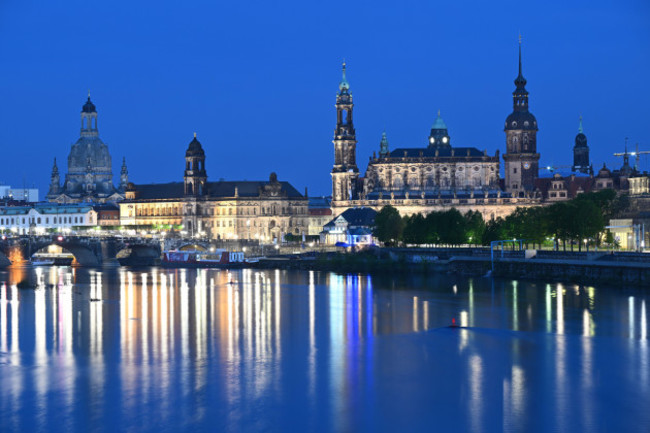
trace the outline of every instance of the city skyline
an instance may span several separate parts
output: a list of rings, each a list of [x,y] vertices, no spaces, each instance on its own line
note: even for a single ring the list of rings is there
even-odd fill
[[[309,187],[310,195],[329,195],[336,93],[343,57],[348,63],[348,78],[355,100],[358,164],[363,173],[372,151],[378,151],[382,132],[385,128],[391,147],[425,147],[429,129],[440,109],[455,145],[503,152],[505,148],[504,119],[510,113],[517,67],[517,33],[523,33],[523,61],[531,107],[539,122],[538,148],[541,155],[540,165],[571,165],[573,140],[578,131],[578,118],[581,114],[595,170],[604,162],[611,168],[619,168],[623,161],[611,154],[623,151],[625,136],[645,150],[650,146],[643,124],[643,102],[650,94],[649,86],[641,78],[648,65],[648,6],[630,2],[613,9],[597,3],[571,13],[563,4],[561,17],[539,10],[534,19],[509,23],[532,13],[533,6],[523,6],[506,18],[492,12],[494,31],[481,34],[488,24],[471,17],[465,22],[457,6],[415,6],[408,11],[383,3],[372,10],[350,4],[345,11],[356,24],[347,38],[341,34],[342,23],[329,33],[327,19],[336,16],[333,10],[311,10],[306,7],[267,10],[265,4],[249,16],[235,5],[220,7],[203,6],[203,17],[191,5],[178,10],[163,7],[147,15],[79,4],[78,10],[52,11],[61,21],[47,21],[45,9],[30,9],[29,5],[2,5],[4,17],[20,14],[16,21],[3,23],[1,46],[12,66],[1,71],[0,137],[9,161],[30,160],[29,164],[9,164],[0,179],[10,184],[36,185],[44,196],[54,156],[65,173],[65,158],[78,134],[77,116],[89,87],[101,118],[100,132],[116,162],[125,156],[134,183],[163,182],[180,179],[183,167],[178,164],[193,131],[197,132],[211,161],[206,168],[210,179],[265,179],[271,170],[300,188]],[[30,18],[34,24],[57,27],[49,41],[10,31]],[[433,35],[406,25],[433,9],[440,34]],[[113,23],[132,24],[140,21],[153,26],[149,34],[138,28],[115,33]],[[64,25],[83,15],[92,31],[76,32]],[[267,12],[270,17],[285,16],[296,28],[277,27],[263,18]],[[215,30],[209,20],[227,13],[232,17]],[[312,27],[289,19],[300,16],[315,20]],[[393,16],[382,33],[372,25]],[[229,30],[237,30],[240,38],[218,39]],[[193,18],[190,32],[182,32],[185,18]],[[609,21],[588,19],[603,12],[609,14]],[[559,35],[541,29],[548,25],[557,25]],[[624,21],[628,24],[614,32],[608,31]],[[642,158],[641,170],[650,168]],[[464,32],[453,26],[463,22]],[[364,38],[373,34],[375,43]],[[317,49],[304,52],[306,45]]]

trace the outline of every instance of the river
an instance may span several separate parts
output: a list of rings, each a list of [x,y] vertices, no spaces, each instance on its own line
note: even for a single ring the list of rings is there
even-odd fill
[[[555,431],[650,432],[650,371],[648,341],[649,291],[445,275],[423,276],[342,275],[309,271],[120,269],[98,270],[63,267],[0,270],[0,432],[272,431],[513,432]]]

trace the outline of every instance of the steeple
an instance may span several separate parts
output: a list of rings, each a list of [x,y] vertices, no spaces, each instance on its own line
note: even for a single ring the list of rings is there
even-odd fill
[[[337,117],[333,143],[334,145],[334,165],[331,173],[332,177],[332,200],[335,202],[344,202],[357,197],[357,180],[359,175],[359,171],[356,162],[356,134],[353,122],[353,100],[352,95],[349,91],[350,87],[346,75],[346,64],[344,60],[342,67],[342,78],[339,84],[339,90],[336,97],[336,107]],[[341,203],[341,207],[346,204]]]
[[[119,188],[123,193],[126,189],[128,184],[128,171],[125,159],[125,157],[123,157],[123,161],[120,174],[120,184]]]
[[[57,195],[60,191],[60,177],[59,172],[56,161],[55,157],[52,169],[51,177],[51,181],[48,193],[48,197],[49,196]]]
[[[579,126],[578,130],[581,135],[583,132],[582,120],[582,116],[580,114],[579,119]]]
[[[522,43],[521,35],[519,35],[519,56],[518,75],[514,81],[516,88],[513,94],[513,103],[515,111],[528,111],[528,93],[525,87],[527,82],[523,75],[522,70],[522,53],[521,49]]]
[[[186,167],[184,175],[185,189],[185,196],[202,196],[206,194],[207,174],[205,168],[205,154],[201,144],[194,133],[193,139],[189,145],[185,155]]]
[[[90,91],[88,91],[88,97],[86,103],[82,106],[81,117],[81,137],[98,137],[97,117],[97,113],[96,108],[94,104],[90,98]]]
[[[382,137],[380,142],[380,146],[379,157],[381,158],[385,158],[389,156],[389,145],[387,137],[385,130],[382,134]]]
[[[587,142],[587,138],[583,131],[582,116],[579,116],[579,122],[578,133],[575,137],[573,151],[573,165],[572,167],[573,171],[589,174],[592,170],[589,155],[589,148]]]
[[[349,93],[349,89],[350,87],[348,81],[347,83],[346,74],[346,64],[345,59],[342,64],[342,78],[339,84],[339,88],[340,94],[347,93],[345,94]]]

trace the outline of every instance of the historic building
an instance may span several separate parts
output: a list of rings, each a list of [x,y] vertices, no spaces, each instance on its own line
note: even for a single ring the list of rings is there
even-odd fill
[[[474,210],[481,212],[486,219],[507,216],[518,206],[526,206],[538,204],[540,200],[539,193],[535,191],[535,180],[538,176],[539,155],[536,146],[537,123],[535,118],[528,110],[528,93],[525,88],[526,81],[522,75],[521,45],[519,51],[519,74],[515,80],[514,109],[506,120],[505,181],[500,178],[500,155],[498,149],[493,156],[474,147],[454,147],[448,128],[439,113],[431,128],[426,144],[421,147],[399,147],[391,151],[386,133],[382,134],[378,155],[374,152],[368,164],[365,175],[361,178],[356,163],[356,135],[353,119],[353,99],[346,73],[345,62],[336,100],[336,125],[334,135],[334,163],[331,174],[332,180],[332,210],[335,217],[350,207],[370,207],[378,210],[387,205],[393,205],[404,215],[456,208],[463,212]]]
[[[98,224],[97,213],[93,206],[83,203],[69,204],[38,203],[28,206],[6,206],[0,207],[0,232],[9,232],[19,234],[42,234],[48,231],[65,232],[72,230],[92,228]]]
[[[519,46],[519,73],[514,82],[516,87],[513,93],[513,111],[507,118],[505,122],[506,144],[506,152],[503,156],[505,164],[504,170],[505,176],[505,190],[514,196],[521,197],[534,191],[535,180],[538,176],[538,163],[540,155],[537,151],[536,135],[538,130],[536,118],[529,112],[528,93],[525,87],[527,82],[522,73],[521,40]]]
[[[125,161],[123,159],[119,188],[113,185],[112,160],[107,145],[99,138],[97,111],[89,96],[81,111],[81,129],[80,138],[73,144],[68,157],[68,171],[62,186],[55,157],[52,170],[50,187],[47,196],[48,201],[62,203],[96,202],[100,203],[123,200],[124,196],[124,190],[128,182],[128,173]]]
[[[228,181],[208,182],[205,160],[205,151],[195,135],[185,154],[185,169],[183,182],[175,182],[163,184],[128,184],[126,191],[126,200],[120,203],[120,221],[123,226],[142,226],[181,231],[190,236],[217,239],[247,239],[265,242],[281,242],[287,234],[297,235],[308,234],[308,198],[299,193],[291,184],[285,181],[279,181],[275,173],[271,173],[268,181]]]

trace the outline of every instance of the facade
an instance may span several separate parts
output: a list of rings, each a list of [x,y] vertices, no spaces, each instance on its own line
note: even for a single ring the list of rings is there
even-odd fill
[[[205,237],[213,239],[236,239],[259,240],[263,242],[281,242],[286,234],[299,235],[308,234],[308,199],[286,181],[279,181],[275,173],[271,173],[268,181],[228,181],[208,182],[204,150],[195,135],[185,154],[185,169],[183,182],[175,182],[164,184],[129,184],[126,190],[126,200],[120,203],[120,221],[123,226],[155,226],[164,230],[177,230],[194,237]]]
[[[321,243],[332,245],[338,244],[344,246],[361,246],[374,244],[374,239],[372,233],[374,227],[374,223],[377,213],[374,209],[365,207],[348,209],[323,226],[323,230],[320,235],[321,237]]]
[[[313,236],[319,236],[322,230],[324,225],[328,223],[332,218],[331,201],[325,197],[309,197],[308,214],[309,212],[308,221],[308,235]]]
[[[85,204],[62,204],[40,203],[29,206],[16,206],[0,207],[0,231],[18,234],[38,234],[53,231],[61,232],[81,228],[89,228],[97,225],[97,213],[92,206]]]
[[[96,107],[91,101],[89,96],[81,111],[81,127],[80,138],[73,144],[68,157],[68,171],[61,186],[59,170],[55,158],[52,170],[50,186],[47,196],[48,201],[62,203],[96,202],[98,203],[118,201],[124,199],[124,190],[128,182],[128,172],[124,159],[122,166],[119,188],[113,185],[112,160],[107,145],[100,139],[98,131],[98,122]]]
[[[514,112],[508,116],[505,127],[507,151],[503,156],[505,163],[505,181],[500,178],[500,155],[498,149],[493,156],[474,147],[454,147],[446,124],[439,113],[431,128],[426,144],[421,147],[400,147],[391,151],[386,133],[382,134],[378,156],[375,152],[369,162],[364,176],[360,177],[356,161],[356,133],[353,120],[353,100],[346,74],[346,64],[343,65],[343,75],[336,98],[336,125],[334,133],[334,164],[331,172],[332,180],[332,212],[335,217],[350,207],[368,207],[378,210],[387,204],[395,207],[404,215],[456,208],[464,213],[470,210],[481,212],[486,219],[508,216],[519,206],[532,206],[540,203],[539,193],[535,191],[535,181],[538,176],[538,156],[536,144],[537,123],[535,118],[528,110],[528,93],[525,88],[526,81],[522,74],[520,45],[519,50],[519,76],[515,79]]]

